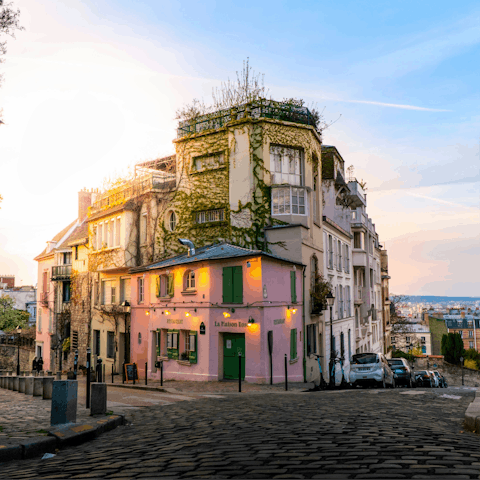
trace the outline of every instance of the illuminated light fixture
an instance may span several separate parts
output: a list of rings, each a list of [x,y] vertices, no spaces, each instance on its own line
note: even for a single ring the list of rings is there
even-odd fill
[[[185,316],[188,317],[192,315],[188,312],[185,312]]]
[[[146,316],[149,316],[150,315],[150,311],[148,310],[146,310],[145,313]]]
[[[253,317],[249,317],[248,322],[248,326],[252,326],[250,325],[255,324],[255,319]]]
[[[224,319],[225,318],[229,318],[231,316],[230,313],[226,312],[223,312]]]
[[[165,312],[166,315],[170,315],[171,312],[167,310]]]
[[[298,309],[294,308],[291,310],[294,315],[297,311],[297,310]]]

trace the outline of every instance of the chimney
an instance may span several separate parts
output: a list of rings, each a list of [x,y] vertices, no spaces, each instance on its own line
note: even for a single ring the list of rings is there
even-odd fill
[[[95,200],[96,194],[93,190],[89,191],[85,189],[78,193],[78,219],[81,221],[87,217],[88,207],[90,207]]]

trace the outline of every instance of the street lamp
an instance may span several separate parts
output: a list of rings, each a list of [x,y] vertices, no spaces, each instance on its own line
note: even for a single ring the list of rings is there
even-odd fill
[[[18,335],[17,340],[17,376],[20,376],[20,336],[22,332],[22,328],[19,326],[17,326],[16,331]]]
[[[464,372],[463,365],[464,359],[462,355],[459,360],[460,360],[461,364],[462,380],[462,386],[464,386]]]
[[[329,387],[334,389],[335,385],[334,353],[333,334],[333,315],[332,310],[335,298],[331,291],[326,295],[327,304],[330,308],[330,357],[329,368],[330,370]]]

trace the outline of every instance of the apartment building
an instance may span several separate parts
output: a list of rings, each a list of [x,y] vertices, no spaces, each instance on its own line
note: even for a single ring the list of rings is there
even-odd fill
[[[457,333],[461,335],[465,349],[474,349],[479,351],[480,345],[480,316],[476,315],[469,315],[462,312],[461,314],[443,315],[448,333]]]

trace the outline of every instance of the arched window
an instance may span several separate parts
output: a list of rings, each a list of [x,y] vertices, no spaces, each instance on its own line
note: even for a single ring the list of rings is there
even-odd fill
[[[184,289],[187,290],[195,290],[196,288],[196,283],[195,272],[192,270],[188,270],[185,272],[184,281]]]
[[[167,222],[168,220],[168,226],[169,230],[173,232],[175,230],[177,222],[177,217],[175,212],[174,211],[170,211],[172,212],[169,212]]]

